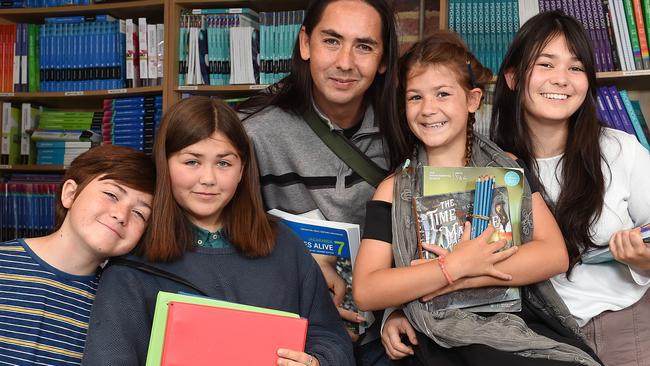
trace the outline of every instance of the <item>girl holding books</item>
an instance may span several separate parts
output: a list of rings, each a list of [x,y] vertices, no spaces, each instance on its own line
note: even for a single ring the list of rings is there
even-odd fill
[[[467,49],[461,40],[453,33],[439,32],[413,45],[400,59],[398,92],[401,111],[400,130],[407,145],[390,151],[413,151],[411,155],[398,157],[406,163],[379,185],[372,202],[368,202],[366,228],[354,269],[353,295],[359,307],[367,311],[405,305],[403,311],[409,321],[394,328],[398,331],[415,328],[411,340],[418,345],[410,348],[396,339],[394,343],[384,340],[389,356],[395,359],[413,351],[416,355],[398,362],[410,365],[597,365],[588,348],[576,337],[577,326],[563,306],[547,279],[566,270],[568,266],[567,252],[559,229],[541,196],[525,182],[521,213],[521,237],[524,245],[499,252],[505,241],[490,244],[486,241],[495,230],[491,226],[476,239],[467,240],[470,227],[466,224],[462,239],[450,254],[431,244],[422,246],[440,256],[434,261],[413,260],[417,246],[417,231],[414,223],[412,197],[419,193],[417,171],[419,165],[458,167],[467,166],[484,167],[489,166],[518,167],[518,163],[486,138],[473,132],[474,112],[479,108],[486,83],[490,81],[491,75]],[[522,286],[522,310],[510,313],[473,313],[460,309],[429,311],[424,300],[449,292],[487,286]],[[402,310],[391,316],[404,321]]]
[[[532,18],[520,29],[505,56],[496,84],[491,137],[500,147],[515,154],[527,164],[541,184],[540,190],[555,216],[565,239],[570,261],[568,272],[552,277],[552,283],[581,327],[590,344],[606,365],[650,365],[650,296],[647,291],[650,286],[650,248],[643,243],[637,227],[650,222],[650,155],[632,135],[606,127],[597,119],[596,82],[593,50],[589,39],[579,22],[559,11],[542,13]],[[595,259],[594,253],[603,252],[604,259]]]
[[[295,365],[326,366],[353,365],[352,346],[334,306],[319,268],[301,241],[285,226],[271,221],[262,206],[257,169],[250,142],[235,112],[222,101],[205,97],[193,97],[178,102],[166,112],[156,138],[154,153],[157,181],[149,229],[129,260],[110,264],[103,273],[92,312],[84,360],[85,365],[122,365],[145,364],[156,298],[159,291],[201,293],[222,300],[297,313],[308,320],[308,327],[305,351],[285,349],[278,350],[278,365]],[[256,353],[255,344],[247,344],[249,352]]]

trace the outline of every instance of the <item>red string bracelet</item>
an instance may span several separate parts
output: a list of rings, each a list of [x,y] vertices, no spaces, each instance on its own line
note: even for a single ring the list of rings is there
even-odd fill
[[[438,264],[441,270],[449,285],[453,284],[454,282],[452,278],[447,269],[445,259],[445,255],[440,255],[437,259]]]

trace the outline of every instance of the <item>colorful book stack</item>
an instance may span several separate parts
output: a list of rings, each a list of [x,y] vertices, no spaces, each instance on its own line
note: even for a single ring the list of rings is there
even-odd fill
[[[580,21],[586,30],[594,48],[597,71],[627,71],[650,69],[650,40],[648,36],[650,29],[650,0],[490,0],[448,0],[448,28],[460,34],[472,51],[482,63],[494,72],[498,70],[503,55],[519,26],[531,17],[540,12],[560,9]]]
[[[163,38],[164,28],[162,24],[147,24],[146,18],[139,18],[135,24],[132,20],[118,20],[109,15],[92,15],[84,16],[46,17],[45,24],[8,24],[0,25],[0,92],[56,92],[93,90],[160,85],[163,73]]]
[[[157,298],[146,363],[147,366],[170,365],[273,365],[277,364],[277,349],[285,348],[303,351],[305,345],[308,321],[293,313],[217,300],[199,296],[169,293],[160,291]]]
[[[104,99],[102,126],[103,143],[130,147],[151,154],[153,150],[154,135],[159,125],[162,113],[162,96],[157,96],[135,97],[112,99]]]
[[[259,36],[259,15],[254,11],[247,8],[232,8],[228,9],[193,9],[181,15],[179,46],[179,85],[203,85],[254,84],[259,83],[259,49],[260,45]]]
[[[99,1],[83,0],[3,0],[0,4],[0,8],[19,8],[52,7],[74,5],[88,5],[92,2],[97,2]]]
[[[36,164],[49,165],[68,165],[78,156],[89,149],[95,143],[99,142],[101,137],[98,133],[101,121],[101,113],[97,112],[67,111],[62,111],[46,109],[41,112],[37,130],[32,131],[32,140],[35,144],[36,150]]]
[[[486,229],[491,220],[491,210],[494,185],[494,178],[481,176],[476,181],[473,205],[472,218],[471,239],[475,239],[477,237]]]
[[[61,181],[61,176],[25,174],[14,174],[10,180],[0,182],[0,242],[19,237],[32,237],[46,235],[52,231],[54,224],[54,201],[57,188]]]
[[[598,89],[597,98],[599,119],[609,127],[623,131],[636,136],[639,141],[644,147],[650,151],[650,131],[641,109],[639,101],[630,99],[627,90],[618,91],[615,86],[603,86]]]
[[[294,46],[305,15],[305,10],[298,10],[294,11],[268,12],[260,12],[260,84],[272,84],[287,76],[291,68],[291,59]]]
[[[539,0],[539,11],[544,11],[556,9],[560,9],[579,20],[587,31],[594,47],[597,71],[611,71],[620,70],[625,71],[650,68],[650,58],[648,58],[648,46],[645,10],[642,9],[641,0],[583,0],[563,1]],[[642,52],[645,56],[645,63],[641,60]]]

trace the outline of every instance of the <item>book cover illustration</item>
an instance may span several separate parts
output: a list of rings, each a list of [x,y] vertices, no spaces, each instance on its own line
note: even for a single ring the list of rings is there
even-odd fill
[[[493,242],[502,239],[507,241],[505,248],[520,244],[520,215],[524,176],[522,169],[506,168],[452,168],[422,167],[422,196],[414,197],[414,204],[419,242],[435,244],[451,252],[461,238],[465,221],[471,221],[474,202],[475,183],[480,176],[490,176],[494,178],[495,183],[490,204],[490,222],[496,229],[489,242]],[[475,312],[490,312],[519,311],[521,305],[519,287],[487,287],[483,288],[461,290],[434,298],[428,304],[430,311],[461,308]],[[418,252],[423,257],[434,255],[418,248]]]

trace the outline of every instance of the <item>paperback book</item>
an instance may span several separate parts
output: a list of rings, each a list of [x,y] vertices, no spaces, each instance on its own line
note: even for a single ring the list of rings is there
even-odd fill
[[[422,186],[422,195],[414,198],[419,247],[418,252],[421,258],[434,258],[434,254],[422,250],[421,243],[436,244],[452,252],[462,236],[465,222],[470,221],[478,215],[475,211],[475,207],[481,198],[486,202],[486,215],[480,215],[496,229],[489,241],[492,242],[503,239],[507,242],[505,248],[521,244],[521,210],[524,182],[523,170],[514,168],[483,167],[450,168],[425,166],[421,168]],[[519,287],[485,287],[487,288],[467,289],[436,297],[427,304],[431,311],[462,308],[474,312],[512,312],[521,310],[521,299]],[[490,177],[492,182],[487,196],[485,188],[481,189],[479,180],[484,177]],[[481,197],[474,197],[478,187]]]

